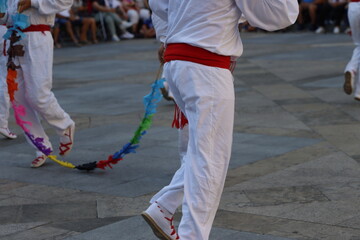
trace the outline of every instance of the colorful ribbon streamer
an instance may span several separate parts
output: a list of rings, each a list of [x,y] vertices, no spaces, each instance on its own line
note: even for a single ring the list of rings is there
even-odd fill
[[[14,23],[13,27],[9,28],[3,38],[10,40],[10,46],[8,52],[8,63],[7,78],[8,92],[10,97],[10,101],[13,108],[16,122],[23,130],[28,139],[31,141],[34,146],[51,160],[64,167],[89,171],[98,168],[104,169],[107,167],[112,168],[112,165],[116,164],[124,158],[124,156],[130,153],[135,153],[141,138],[151,126],[153,116],[156,112],[157,104],[162,100],[161,88],[163,88],[165,79],[158,79],[161,71],[159,71],[158,76],[154,83],[152,85],[152,89],[150,93],[144,97],[143,102],[145,106],[145,114],[139,126],[131,140],[121,148],[122,149],[109,156],[107,160],[103,160],[96,162],[91,162],[76,166],[71,163],[59,160],[56,155],[52,155],[52,149],[45,146],[43,138],[40,138],[33,135],[28,128],[32,123],[22,119],[26,115],[26,111],[25,107],[17,103],[15,97],[15,93],[18,89],[18,83],[16,82],[17,74],[16,68],[17,69],[21,67],[16,65],[13,60],[18,56],[23,56],[23,46],[14,44],[27,35],[20,31],[30,26],[28,16],[21,14],[15,14],[12,18]],[[1,5],[3,0],[0,0]]]

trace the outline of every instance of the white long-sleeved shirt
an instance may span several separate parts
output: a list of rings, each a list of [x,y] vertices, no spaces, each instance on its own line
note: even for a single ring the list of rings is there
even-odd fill
[[[62,11],[69,9],[73,5],[73,0],[31,0],[31,7],[22,13],[29,16],[30,22],[31,24],[36,25],[41,24],[53,26],[55,18],[55,14]],[[0,19],[0,24],[5,24],[11,27],[12,23],[11,16],[17,13],[17,6],[18,0],[8,0],[8,10],[4,17]]]
[[[165,0],[150,0],[149,3],[153,13],[153,21],[156,31],[158,39],[166,44],[175,43],[186,43],[194,46],[203,48],[207,50],[221,55],[239,57],[242,53],[243,47],[238,29],[238,24],[242,14],[252,26],[269,31],[279,30],[292,24],[296,21],[299,11],[298,0],[188,0],[184,1],[180,0],[175,1]]]

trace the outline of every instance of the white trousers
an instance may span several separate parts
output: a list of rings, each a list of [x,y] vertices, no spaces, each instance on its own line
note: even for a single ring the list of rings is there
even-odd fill
[[[345,72],[347,71],[351,71],[355,73],[355,97],[360,97],[360,44],[360,2],[351,2],[350,4],[349,2],[348,13],[348,17],[352,34],[352,38],[354,42],[355,46],[351,60],[349,62],[346,67]]]
[[[151,17],[150,12],[148,9],[140,9],[140,11],[139,12],[133,9],[129,9],[127,13],[129,20],[129,22],[133,25],[138,23],[140,19],[144,21],[150,18]]]
[[[6,67],[7,57],[3,55],[3,49],[4,45],[3,44],[4,41],[2,37],[8,29],[4,26],[0,26],[0,128],[7,128],[8,126],[9,111],[10,103],[7,87],[6,79],[7,71]]]
[[[181,240],[207,240],[212,226],[222,193],[226,176],[231,154],[234,114],[234,94],[233,77],[229,70],[207,66],[185,61],[172,61],[164,65],[164,74],[176,102],[189,121],[189,125],[179,132],[179,147],[181,166],[176,172],[170,184],[164,188],[151,199],[151,203],[156,201],[170,212],[174,214],[176,210],[182,203],[182,217],[178,232]]]
[[[60,136],[70,125],[74,123],[67,113],[59,105],[52,91],[52,78],[53,56],[53,40],[50,32],[29,32],[24,39],[20,41],[20,44],[24,45],[25,55],[18,58],[21,68],[17,70],[18,72],[17,80],[18,86],[18,90],[15,94],[15,98],[17,102],[25,107],[26,111],[26,116],[23,117],[23,120],[33,123],[28,128],[32,134],[36,137],[44,138],[45,146],[52,148],[51,144],[40,122],[40,118],[44,120],[57,131]],[[38,150],[36,155],[42,155]]]

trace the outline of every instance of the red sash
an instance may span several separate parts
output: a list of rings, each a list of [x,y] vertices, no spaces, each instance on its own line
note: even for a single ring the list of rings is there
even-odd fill
[[[217,54],[201,48],[182,43],[175,43],[171,44],[167,44],[164,55],[165,63],[174,60],[179,60],[188,61],[208,66],[221,68],[230,69],[231,65],[231,60],[230,56],[225,56]]]
[[[50,31],[51,29],[52,28],[48,25],[41,24],[37,25],[31,25],[27,28],[23,29],[22,32],[40,32],[44,33],[46,31]]]

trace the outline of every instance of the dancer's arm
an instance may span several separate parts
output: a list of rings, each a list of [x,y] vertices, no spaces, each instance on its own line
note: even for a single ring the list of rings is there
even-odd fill
[[[297,0],[236,0],[236,3],[251,26],[258,27],[265,30],[269,31],[273,31],[285,28],[295,22],[299,13],[299,6]]]
[[[38,11],[42,14],[46,15],[53,14],[60,12],[64,10],[70,9],[73,3],[73,0],[20,0],[18,4],[19,8],[19,12],[22,12],[26,10],[31,7],[38,9]]]
[[[153,13],[152,14],[152,18],[153,24],[155,28],[157,39],[161,41],[162,42],[164,42],[166,37],[167,32],[168,20],[168,0],[149,0],[149,5]]]

